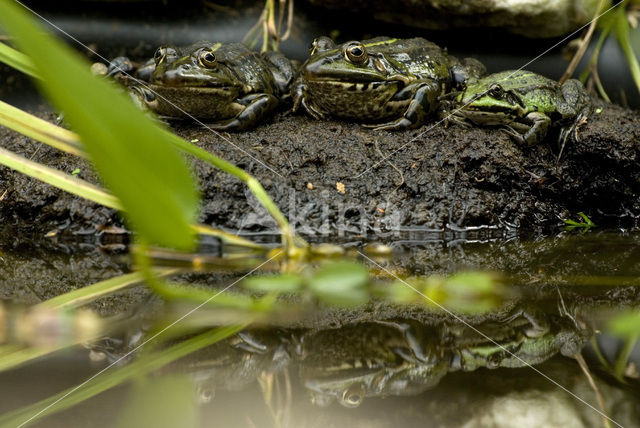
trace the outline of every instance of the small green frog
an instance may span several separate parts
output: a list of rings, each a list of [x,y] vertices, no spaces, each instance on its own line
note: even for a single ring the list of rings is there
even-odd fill
[[[517,70],[497,73],[478,79],[473,79],[468,82],[466,89],[452,95],[456,100],[441,113],[443,117],[465,125],[471,124],[481,126],[499,126],[519,143],[528,146],[537,144],[545,138],[551,125],[561,127],[560,140],[563,146],[569,136],[574,135],[577,127],[587,119],[592,109],[591,100],[584,87],[578,80],[570,79],[561,85],[556,82],[541,75],[529,71]]]
[[[153,60],[143,65],[137,72],[138,78],[149,83],[132,86],[142,104],[162,116],[173,118],[197,118],[207,121],[211,128],[219,130],[242,130],[256,125],[279,104],[280,100],[287,96],[295,76],[294,66],[281,53],[273,52],[263,54],[253,51],[240,43],[212,43],[204,41],[183,49],[168,46],[157,48]],[[125,62],[119,57],[116,65]]]
[[[374,123],[374,129],[399,130],[418,127],[424,123],[427,116],[438,108],[440,94],[454,86],[462,87],[467,79],[479,77],[487,73],[484,66],[472,58],[461,62],[434,44],[422,38],[402,39],[382,37],[361,41],[351,41],[338,46],[328,37],[320,37],[313,42],[309,59],[301,66],[300,75],[293,88],[294,112],[301,106],[314,118],[321,119],[330,116]]]

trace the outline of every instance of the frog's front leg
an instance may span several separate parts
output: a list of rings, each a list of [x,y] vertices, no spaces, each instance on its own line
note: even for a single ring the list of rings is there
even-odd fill
[[[207,124],[207,127],[215,130],[232,131],[238,131],[247,129],[254,126],[278,105],[278,98],[271,94],[261,93],[257,94],[251,94],[236,100],[235,102],[246,107],[235,117],[226,121],[215,122],[211,124]]]
[[[532,146],[537,144],[545,138],[552,120],[545,114],[537,112],[533,112],[526,115],[524,119],[531,124],[527,131],[522,134],[518,132],[511,127],[508,126],[503,130],[510,135],[520,144],[528,146]]]
[[[399,130],[403,130],[417,127],[423,124],[427,116],[436,109],[441,91],[440,85],[434,81],[423,81],[409,85],[396,93],[387,103],[392,103],[401,101],[411,97],[409,105],[403,116],[394,121],[379,125],[372,126],[374,130],[388,130],[392,131]]]
[[[303,83],[297,83],[292,90],[293,104],[292,112],[297,112],[301,105],[308,114],[312,116],[314,119],[319,120],[325,119],[326,115],[307,100],[306,93],[305,94],[306,87]]]

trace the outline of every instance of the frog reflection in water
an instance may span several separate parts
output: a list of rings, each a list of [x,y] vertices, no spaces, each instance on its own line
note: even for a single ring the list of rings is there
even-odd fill
[[[133,86],[140,99],[140,103],[162,116],[173,118],[196,118],[204,120],[210,128],[221,130],[242,130],[256,125],[275,109],[281,98],[287,96],[295,75],[294,67],[282,54],[275,52],[263,54],[253,51],[240,43],[213,43],[202,41],[184,49],[166,46],[158,48],[153,59],[138,70],[137,76],[149,84]],[[120,57],[114,64],[126,64]]]
[[[436,110],[439,96],[453,85],[462,86],[467,79],[484,75],[486,71],[481,63],[472,59],[466,59],[462,63],[434,44],[422,38],[398,39],[382,37],[361,41],[351,41],[339,46],[326,36],[315,40],[308,60],[302,65],[299,77],[293,88],[294,112],[301,106],[314,118],[321,119],[330,116],[366,122],[375,122],[374,129],[397,130],[417,127],[423,124],[427,116]]]
[[[431,326],[411,321],[383,321],[356,325],[333,330],[303,334],[300,376],[306,388],[311,392],[314,403],[325,406],[336,400],[345,407],[356,407],[367,397],[382,397],[392,395],[415,395],[436,386],[448,371],[472,371],[478,368],[515,368],[538,364],[559,353],[565,356],[573,356],[579,353],[591,334],[591,330],[564,316],[551,315],[530,307],[515,310],[503,318],[481,322],[475,325],[446,322]]]
[[[429,345],[427,340],[419,345],[405,334],[408,326],[402,323],[377,323],[373,322],[343,327],[337,330],[312,331],[303,335],[301,341],[300,377],[304,385],[311,394],[314,404],[324,407],[335,401],[348,408],[358,407],[366,397],[382,397],[392,395],[415,395],[437,385],[448,369],[446,359],[436,354],[436,348]],[[424,337],[436,337],[433,333]]]
[[[591,329],[571,317],[565,316],[550,315],[530,307],[515,310],[510,316],[503,320],[489,321],[477,325],[472,328],[466,325],[446,326],[441,329],[446,342],[451,343],[451,357],[450,370],[472,371],[481,367],[493,369],[498,367],[517,368],[541,363],[559,353],[567,357],[572,357],[579,353],[591,335]]]
[[[586,120],[592,109],[591,99],[582,84],[573,78],[561,85],[554,81],[538,74],[527,71],[517,70],[492,74],[483,78],[470,80],[465,90],[450,95],[456,100],[442,113],[444,117],[461,124],[471,124],[481,126],[495,126],[500,127],[519,143],[525,145],[534,145],[543,140],[551,126],[561,127],[560,140],[563,146],[569,136],[574,135],[578,126]]]

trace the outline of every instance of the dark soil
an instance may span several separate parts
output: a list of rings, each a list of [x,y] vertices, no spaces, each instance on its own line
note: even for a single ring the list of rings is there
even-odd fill
[[[363,234],[411,229],[455,230],[476,227],[533,229],[562,223],[560,219],[575,218],[578,212],[584,212],[600,225],[614,225],[623,217],[636,218],[640,213],[640,169],[638,165],[640,126],[637,113],[614,105],[604,105],[601,114],[595,114],[579,130],[579,141],[568,144],[559,163],[553,135],[548,138],[550,142],[529,148],[521,147],[499,130],[437,125],[399,133],[375,132],[352,123],[313,120],[303,116],[279,115],[266,124],[248,132],[218,135],[196,125],[184,123],[174,124],[177,133],[252,173],[263,185],[300,233],[311,235]],[[114,211],[76,197],[0,166],[0,194],[6,193],[0,204],[0,220],[18,229],[46,232],[53,228],[71,226],[73,230],[121,222]],[[275,224],[241,182],[207,165],[194,161],[203,194],[201,222],[225,228],[247,231],[264,231],[275,228]],[[69,173],[80,167],[80,178],[97,181],[86,163],[2,128],[0,132],[0,143],[3,147],[47,165]]]

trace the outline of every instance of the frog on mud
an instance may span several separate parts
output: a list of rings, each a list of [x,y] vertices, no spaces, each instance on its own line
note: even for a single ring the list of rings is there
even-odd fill
[[[471,124],[481,126],[496,126],[501,128],[520,144],[531,146],[543,140],[551,126],[561,127],[560,142],[564,145],[568,137],[575,133],[578,126],[585,121],[592,109],[591,100],[584,87],[578,80],[570,79],[561,85],[556,82],[541,75],[522,70],[500,72],[478,79],[471,79],[463,91],[453,94],[455,100],[442,115],[446,118],[465,125]]]
[[[321,119],[329,116],[373,123],[374,129],[399,130],[418,127],[423,124],[427,116],[436,110],[441,94],[453,86],[463,86],[466,79],[479,77],[487,73],[483,65],[471,58],[461,62],[449,55],[436,45],[422,38],[398,39],[382,37],[361,41],[351,41],[339,46],[326,36],[315,40],[309,58],[301,67],[300,75],[293,88],[294,112],[301,106],[314,118]]]
[[[221,130],[241,130],[254,126],[276,107],[282,97],[287,96],[295,76],[295,71],[292,65],[282,54],[274,52],[260,54],[239,43],[213,43],[202,41],[184,49],[169,47],[158,47],[153,59],[139,69],[137,75],[139,79],[148,82],[131,87],[136,91],[142,105],[164,117],[177,118],[197,118],[206,121],[210,128]],[[114,64],[127,64],[120,57]]]

